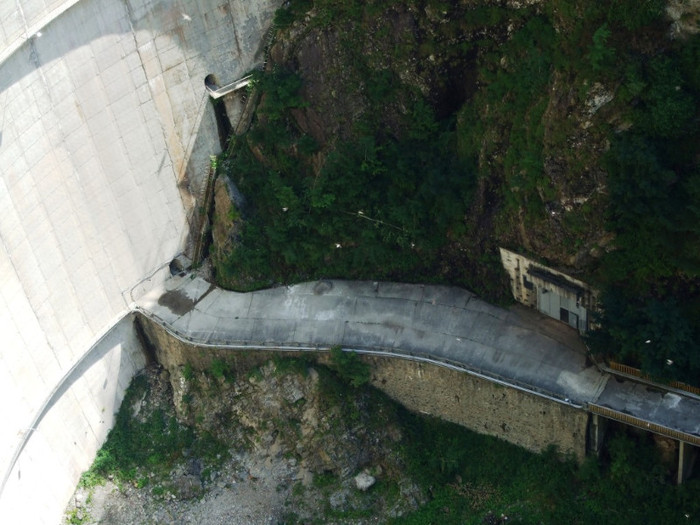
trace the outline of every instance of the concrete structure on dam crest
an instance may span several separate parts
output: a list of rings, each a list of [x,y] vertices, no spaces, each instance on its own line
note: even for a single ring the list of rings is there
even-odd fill
[[[203,80],[212,73],[223,85],[245,75],[261,58],[263,40],[280,0],[201,0],[194,2],[171,0],[19,0],[0,3],[0,295],[0,323],[3,335],[0,366],[3,423],[0,427],[0,515],[5,523],[56,523],[81,473],[89,464],[111,426],[114,413],[133,374],[145,363],[129,312],[132,302],[168,275],[168,261],[187,249],[194,204],[211,156],[219,152],[220,142],[214,113]]]

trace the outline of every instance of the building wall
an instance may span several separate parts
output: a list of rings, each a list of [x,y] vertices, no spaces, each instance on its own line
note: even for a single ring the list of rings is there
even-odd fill
[[[561,272],[545,266],[523,256],[505,249],[499,248],[503,265],[511,280],[511,288],[514,298],[525,305],[535,308],[545,314],[568,323],[582,332],[589,328],[589,312],[595,308],[596,302],[595,293],[588,285]],[[561,319],[561,313],[568,314],[568,319]]]
[[[0,365],[3,423],[0,427],[0,514],[6,522],[56,523],[81,471],[87,467],[110,426],[127,380],[115,373],[131,375],[142,363],[130,322],[123,321],[134,299],[167,276],[168,261],[188,247],[188,222],[211,156],[220,150],[216,121],[205,91],[204,77],[212,72],[225,82],[240,77],[259,60],[265,33],[281,0],[90,0],[40,1],[20,0],[0,3],[0,210],[0,323],[4,336]],[[73,377],[89,354],[103,357],[89,369],[97,376],[83,380]],[[96,389],[84,385],[105,385],[109,400],[90,401]],[[116,335],[124,339],[104,351],[102,344]],[[10,519],[20,510],[21,521]],[[115,368],[125,355],[133,356]]]

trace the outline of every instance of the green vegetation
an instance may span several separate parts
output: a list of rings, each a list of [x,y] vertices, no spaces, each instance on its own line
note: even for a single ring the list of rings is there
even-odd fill
[[[700,372],[700,184],[697,148],[700,138],[697,102],[700,96],[697,60],[700,55],[700,39],[696,38],[679,49],[672,49],[645,62],[638,58],[631,60],[624,74],[624,95],[632,100],[634,107],[630,116],[634,125],[631,130],[614,138],[610,150],[604,159],[609,178],[610,205],[608,209],[608,227],[616,233],[616,250],[604,258],[601,270],[603,297],[602,329],[591,335],[592,345],[661,379],[674,379],[697,383]]]
[[[117,483],[130,483],[138,487],[163,480],[177,463],[183,461],[185,452],[202,459],[209,465],[218,465],[228,454],[227,447],[207,433],[196,433],[193,428],[181,424],[172,416],[167,416],[161,408],[155,408],[143,422],[132,415],[132,406],[138,399],[145,400],[149,394],[147,379],[143,376],[136,376],[133,380],[126,394],[116,419],[115,426],[110,432],[105,443],[99,451],[92,466],[81,477],[80,486],[87,488],[103,483],[108,476]],[[154,479],[147,477],[148,473],[155,475]]]
[[[602,291],[600,329],[589,338],[593,352],[635,365],[657,378],[697,382],[700,372],[700,173],[697,150],[700,139],[700,35],[669,39],[664,0],[635,1],[553,0],[521,9],[443,0],[296,0],[277,12],[278,41],[297,38],[288,48],[304,47],[307,34],[317,41],[314,53],[287,56],[254,82],[263,96],[250,132],[231,141],[226,160],[219,163],[250,201],[232,250],[215,261],[219,284],[244,291],[280,283],[328,277],[450,283],[465,286],[498,303],[509,295],[495,249],[500,245],[529,253],[561,268],[574,262],[578,275]],[[306,26],[292,37],[284,32],[293,24]]]
[[[460,113],[458,129],[463,150],[468,155],[473,157],[491,153],[490,149],[499,144],[495,143],[483,150],[483,134],[490,128],[500,128],[502,136],[507,137],[508,144],[502,163],[504,181],[501,186],[506,210],[511,213],[523,208],[532,221],[541,215],[544,202],[554,199],[555,193],[543,170],[543,117],[548,101],[548,90],[554,50],[557,44],[555,31],[550,22],[538,15],[526,21],[508,42],[486,41],[480,43],[484,52],[479,71],[479,78],[484,87],[476,94],[472,102],[464,105]],[[502,68],[501,59],[508,66]],[[487,106],[491,111],[483,113]]]
[[[306,377],[308,373],[308,368],[313,360],[310,356],[303,355],[300,357],[286,357],[276,353],[272,360],[275,366],[275,375],[297,374],[303,377]]]
[[[359,387],[368,383],[370,379],[370,369],[369,365],[361,361],[358,355],[354,352],[344,352],[340,346],[335,346],[330,349],[331,361],[332,367],[340,377],[353,387]]]
[[[183,368],[182,370],[182,374],[185,380],[189,382],[193,381],[194,379],[194,372],[193,368],[190,363],[186,363]]]
[[[317,472],[308,488],[296,483],[289,497],[298,504],[313,492],[321,494],[318,522],[384,515],[407,497],[399,480],[408,475],[426,501],[418,509],[388,523],[482,524],[487,523],[511,523],[578,524],[695,523],[700,516],[700,480],[697,476],[681,486],[672,485],[672,468],[661,461],[650,433],[626,433],[619,428],[611,428],[601,459],[589,458],[581,466],[551,449],[542,454],[534,454],[500,440],[471,432],[457,425],[411,413],[369,385],[353,386],[334,370],[314,364],[319,376],[321,413],[333,415],[328,439],[336,444],[341,439],[356,438],[355,433],[366,436],[383,436],[388,425],[395,428],[398,441],[389,445],[389,457],[367,450],[378,482],[366,492],[351,494],[348,507],[329,507],[329,496],[344,486],[340,470]],[[109,475],[119,484],[129,483],[140,489],[148,485],[153,496],[168,494],[166,476],[183,458],[183,450],[189,450],[188,457],[202,458],[206,465],[201,475],[205,480],[226,456],[226,446],[213,440],[206,431],[192,429],[163,416],[165,407],[159,407],[143,422],[133,415],[134,403],[148,395],[146,378],[136,377],[118,414],[117,422],[91,469],[83,475],[83,486],[92,486]],[[294,419],[269,420],[266,431],[297,435]],[[275,374],[306,374],[310,361],[283,358],[288,371]],[[73,511],[67,518],[71,524],[87,519],[82,511]],[[300,522],[292,511],[287,516],[289,524]]]
[[[85,512],[78,509],[74,509],[67,513],[66,518],[66,522],[70,525],[81,525],[87,523],[91,521],[91,517]]]
[[[611,437],[602,460],[590,458],[580,467],[572,460],[561,461],[554,449],[538,455],[493,438],[476,434],[454,425],[401,411],[401,416],[408,429],[403,451],[409,473],[425,487],[429,487],[432,495],[430,502],[412,515],[395,520],[397,524],[440,523],[468,524],[505,523],[502,517],[508,516],[508,523],[626,524],[641,523],[675,524],[692,522],[700,516],[700,483],[695,479],[682,486],[675,487],[670,484],[667,471],[660,462],[649,435],[628,436],[619,431]]]
[[[216,358],[212,361],[210,369],[211,375],[218,380],[232,382],[235,377],[235,372],[229,364],[225,360]]]
[[[470,179],[455,153],[454,133],[449,124],[437,122],[431,109],[419,100],[406,118],[410,121],[406,138],[382,137],[379,123],[367,121],[358,124],[358,137],[339,146],[330,154],[321,172],[315,175],[306,155],[313,155],[318,149],[314,139],[297,129],[283,111],[300,106],[294,91],[300,86],[299,78],[291,73],[278,71],[270,78],[281,79],[277,90],[265,93],[264,105],[258,111],[264,119],[245,138],[235,142],[230,157],[237,184],[244,194],[255,195],[254,210],[245,226],[235,251],[218,268],[222,282],[246,276],[253,286],[326,276],[363,278],[380,277],[414,281],[419,277],[429,279],[438,261],[438,251],[449,229],[459,227],[458,220],[470,193]]]

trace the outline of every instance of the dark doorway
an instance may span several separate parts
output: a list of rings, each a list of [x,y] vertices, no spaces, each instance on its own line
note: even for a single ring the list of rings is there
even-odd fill
[[[560,320],[564,322],[569,323],[569,311],[564,308],[560,308]]]

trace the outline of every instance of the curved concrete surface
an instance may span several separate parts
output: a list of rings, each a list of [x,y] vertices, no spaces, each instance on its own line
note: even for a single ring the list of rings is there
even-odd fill
[[[490,305],[464,290],[450,287],[371,282],[321,281],[244,294],[221,290],[194,276],[185,275],[168,280],[162,289],[147,294],[136,305],[137,310],[158,322],[176,336],[195,344],[235,348],[325,349],[336,344],[348,349],[430,361],[457,369],[561,403],[587,410],[593,404],[636,419],[632,424],[695,444],[700,444],[700,401],[698,397],[624,380],[602,372],[586,359],[585,348],[567,325],[535,317],[526,310],[507,310]]]
[[[557,401],[579,407],[595,397],[603,388],[607,377],[588,363],[582,350],[565,344],[549,336],[515,313],[488,304],[463,289],[439,286],[341,281],[320,281],[244,294],[221,290],[200,279],[187,276],[169,279],[164,290],[155,290],[138,301],[136,309],[160,322],[178,336],[200,344],[246,348],[262,347],[300,349],[326,348],[338,344],[348,349],[388,353],[393,355],[428,359],[466,370]]]
[[[216,121],[203,80],[212,73],[224,84],[239,78],[260,60],[263,40],[280,0],[78,0],[13,0],[0,2],[0,282],[0,323],[4,336],[0,359],[0,390],[3,420],[0,430],[0,521],[11,523],[57,523],[81,471],[89,465],[109,429],[128,380],[144,363],[128,316],[132,301],[168,276],[167,262],[188,247],[188,221],[211,155],[220,151]]]

